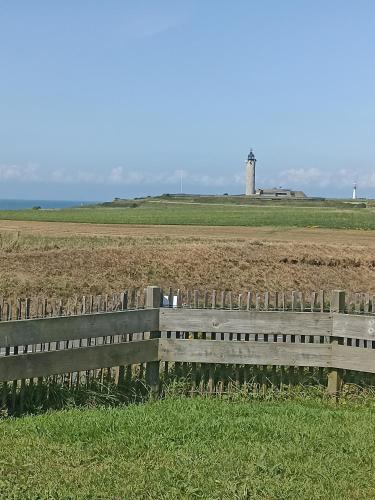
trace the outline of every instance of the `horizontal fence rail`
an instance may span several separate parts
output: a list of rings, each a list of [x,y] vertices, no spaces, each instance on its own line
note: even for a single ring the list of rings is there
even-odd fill
[[[159,345],[159,356],[161,361],[207,363],[215,363],[249,365],[303,366],[332,367],[332,347],[328,344],[313,344],[305,346],[301,344],[273,343],[244,342],[199,340],[171,340],[161,339]]]
[[[332,332],[333,336],[370,341],[375,341],[375,316],[361,316],[345,314],[334,314],[333,319]]]
[[[225,310],[160,309],[160,330],[172,331],[212,332],[246,334],[271,334],[306,335],[330,335],[332,331],[332,315],[325,313],[266,312],[241,311]]]
[[[294,308],[271,308],[268,296],[266,310],[262,310],[250,295],[238,299],[239,308],[225,308],[227,295],[222,295],[221,305],[218,309],[215,295],[209,305],[207,294],[200,302],[198,293],[192,294],[184,308],[182,298],[170,291],[165,297],[159,287],[147,287],[141,309],[126,309],[125,295],[108,312],[98,312],[92,307],[83,309],[82,314],[29,319],[27,311],[23,319],[0,321],[0,380],[3,384],[2,404],[6,406],[11,401],[13,406],[19,394],[21,401],[27,385],[33,387],[42,384],[42,378],[61,376],[62,383],[68,386],[79,384],[83,376],[85,382],[94,379],[115,379],[118,384],[124,384],[132,378],[134,365],[138,365],[136,378],[155,393],[159,392],[161,363],[168,375],[173,367],[174,373],[189,374],[193,385],[206,383],[212,389],[215,383],[224,385],[224,372],[230,366],[234,367],[231,373],[237,383],[247,381],[247,366],[258,366],[264,380],[267,367],[272,367],[272,376],[276,378],[275,367],[288,367],[291,380],[297,379],[301,369],[327,370],[328,392],[337,395],[342,384],[343,370],[375,374],[375,315],[371,314],[372,303],[360,314],[348,314],[345,292],[337,291],[332,293],[329,308],[324,307],[324,294],[320,294],[322,307],[311,307],[308,312],[304,306],[298,313]],[[215,371],[216,364],[223,367],[220,373]],[[286,304],[277,298],[277,305]]]
[[[96,313],[88,315],[61,317],[56,317],[28,320],[22,320],[0,323],[0,348],[5,347],[29,345],[41,343],[45,343],[111,336],[122,335],[129,333],[138,333],[158,329],[159,323],[159,309],[146,309],[144,310],[134,310],[117,312],[101,313]]]
[[[22,379],[69,373],[84,370],[89,370],[141,363],[158,360],[158,339],[145,341],[116,344],[107,344],[99,346],[93,346],[75,349],[67,349],[5,357],[0,360],[0,380],[6,381],[18,379]]]
[[[375,373],[375,354],[370,351],[360,352],[349,347],[332,344],[300,344],[267,342],[263,343],[257,342],[246,342],[194,340],[174,340],[160,339],[158,349],[159,361],[206,363],[215,363],[249,365],[268,365],[302,367],[313,367],[346,369],[371,373]]]

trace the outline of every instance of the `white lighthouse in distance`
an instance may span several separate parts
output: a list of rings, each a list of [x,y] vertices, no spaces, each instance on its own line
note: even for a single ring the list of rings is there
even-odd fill
[[[251,149],[248,155],[246,166],[246,195],[254,195],[255,193],[255,175],[256,159],[252,149]]]
[[[356,200],[357,198],[357,187],[356,183],[354,183],[352,197],[353,200]]]

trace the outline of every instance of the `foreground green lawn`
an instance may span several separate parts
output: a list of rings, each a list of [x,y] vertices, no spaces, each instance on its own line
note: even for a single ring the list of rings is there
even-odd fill
[[[375,498],[375,413],[370,407],[338,406],[315,402],[232,402],[216,399],[177,399],[118,409],[86,410],[70,410],[14,420],[5,420],[0,423],[0,498],[151,498],[228,498],[323,498]]]
[[[324,228],[353,229],[375,229],[375,213],[373,208],[349,208],[341,209],[326,207],[307,207],[292,205],[243,206],[229,205],[200,205],[157,203],[150,202],[135,208],[83,208],[56,210],[36,210],[0,211],[0,219],[60,222],[105,223],[126,224],[172,224],[234,226],[267,226],[290,227],[306,227],[315,226]]]

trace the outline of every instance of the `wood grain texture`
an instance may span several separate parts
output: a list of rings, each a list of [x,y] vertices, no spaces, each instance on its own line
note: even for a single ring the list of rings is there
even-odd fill
[[[160,329],[164,331],[173,331],[180,330],[198,332],[215,332],[261,334],[315,335],[331,335],[332,327],[332,317],[330,314],[314,313],[302,313],[267,311],[262,312],[258,311],[212,310],[207,310],[161,309],[160,314]]]
[[[16,380],[109,367],[161,361],[169,362],[253,365],[299,366],[345,369],[371,373],[375,373],[375,350],[331,344],[301,344],[268,342],[264,343],[248,341],[223,341],[166,339],[155,339],[150,340],[117,344],[105,344],[98,346],[6,356],[0,358],[0,381]]]
[[[328,370],[327,385],[327,392],[332,396],[337,399],[342,387],[342,370],[335,368]],[[344,313],[346,304],[346,294],[344,290],[336,290],[332,292],[330,305],[331,313]],[[335,349],[339,344],[339,338],[335,336],[331,336],[329,340],[332,346],[333,353]],[[333,333],[333,322],[332,324],[332,335]]]
[[[363,340],[375,341],[375,315],[353,315],[340,313],[290,312],[241,310],[189,309],[155,308],[160,302],[153,292],[151,299],[145,303],[151,309],[89,314],[78,316],[56,317],[0,322],[0,347],[22,346],[85,339],[154,331],[158,336],[160,330],[170,332],[200,332],[212,334],[219,340],[194,339],[186,340],[165,338],[116,344],[108,344],[50,351],[18,354],[18,347],[14,348],[14,355],[0,357],[0,381],[15,380],[139,363],[148,363],[149,371],[146,376],[150,386],[158,387],[159,361],[182,363],[208,363],[248,365],[301,366],[351,370],[375,373],[375,350],[339,345],[338,337],[356,338],[364,344]],[[304,336],[318,336],[331,337],[331,344],[280,342],[287,335],[289,340],[292,334],[297,338]],[[243,341],[243,337],[232,334],[239,334],[251,339],[264,337],[269,342]],[[195,305],[200,297],[195,294]],[[223,295],[222,303],[228,298]]]
[[[259,365],[309,366],[324,367],[331,367],[331,344],[302,344],[280,343],[268,343],[236,341],[179,340],[161,339],[159,345],[159,356],[161,361],[207,363],[244,364]]]
[[[154,340],[150,340],[117,344],[107,344],[96,346],[82,348],[53,351],[4,357],[0,358],[0,381],[5,381],[22,379],[88,370],[135,364],[158,360],[158,339]]]
[[[358,347],[351,347],[340,345],[332,345],[332,366],[339,369],[353,370],[362,372],[375,373],[375,350]]]
[[[370,340],[375,340],[375,316],[356,315],[346,314],[339,314],[333,313],[333,336],[338,337],[343,337]]]
[[[31,344],[99,337],[157,330],[159,326],[159,314],[158,309],[149,309],[145,310],[122,311],[109,313],[99,313],[87,315],[45,318],[4,322],[0,322],[0,347],[6,347]]]
[[[156,359],[148,360],[146,367],[146,383],[150,389],[152,397],[157,397],[159,392],[160,374],[160,364],[156,357]],[[146,301],[145,306],[149,309],[157,308],[158,314],[158,320],[160,317],[159,308],[162,303],[163,297],[163,293],[160,287],[151,286],[146,288]],[[151,339],[158,339],[160,336],[160,332],[158,328],[150,331],[147,337]],[[169,293],[173,300],[173,293],[172,288]],[[159,326],[159,320],[158,323]]]

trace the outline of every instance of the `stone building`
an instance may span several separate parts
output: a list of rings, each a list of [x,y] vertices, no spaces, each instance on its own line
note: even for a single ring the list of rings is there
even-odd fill
[[[304,192],[299,190],[295,191],[295,190],[281,188],[262,189],[264,188],[256,188],[256,159],[252,149],[251,149],[248,155],[246,166],[246,190],[245,192],[247,196],[250,196],[262,198],[276,199],[287,198],[307,198]]]
[[[300,191],[296,191],[288,189],[278,188],[274,188],[270,189],[257,189],[254,196],[257,196],[265,198],[306,198],[306,196],[304,192]]]

